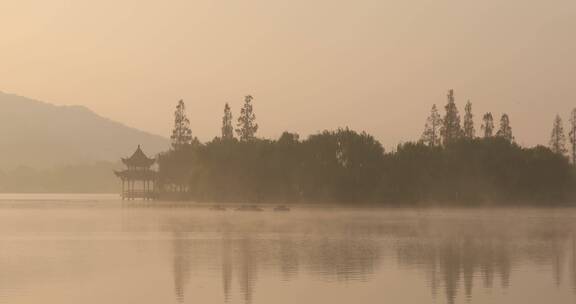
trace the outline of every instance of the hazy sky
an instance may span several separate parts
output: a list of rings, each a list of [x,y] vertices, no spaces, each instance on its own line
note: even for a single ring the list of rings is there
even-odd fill
[[[162,1],[128,0],[69,1],[59,0],[2,0],[0,4],[0,90],[59,104],[79,104],[87,106],[102,115],[151,132],[169,136],[174,105],[182,97],[186,102],[194,134],[203,140],[219,135],[223,104],[229,101],[236,117],[244,94],[253,94],[261,136],[276,137],[285,129],[305,135],[322,129],[346,126],[372,133],[389,148],[399,142],[418,138],[432,103],[444,104],[447,89],[454,88],[461,112],[466,99],[473,100],[478,130],[482,112],[509,113],[517,141],[524,144],[547,143],[554,115],[559,112],[567,120],[569,110],[576,105],[576,0],[484,0],[480,1],[446,0],[214,0]]]

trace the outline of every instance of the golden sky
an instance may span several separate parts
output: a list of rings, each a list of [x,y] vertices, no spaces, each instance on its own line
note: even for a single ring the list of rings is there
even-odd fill
[[[155,133],[168,136],[174,107],[181,97],[186,102],[194,134],[203,140],[219,135],[223,104],[229,101],[236,116],[244,94],[252,94],[261,136],[276,137],[285,129],[305,135],[322,129],[346,126],[372,133],[389,148],[399,142],[418,138],[432,103],[444,104],[446,91],[454,87],[461,112],[467,99],[471,99],[475,107],[477,130],[482,112],[509,113],[518,142],[525,144],[547,143],[554,115],[560,112],[566,121],[570,109],[576,106],[576,0],[490,0],[474,1],[452,0],[283,0],[194,0],[182,1],[110,0],[1,0],[0,5],[0,90],[59,104],[82,104],[107,117]]]

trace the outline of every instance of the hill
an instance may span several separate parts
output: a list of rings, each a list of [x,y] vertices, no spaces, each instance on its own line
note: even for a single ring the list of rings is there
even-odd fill
[[[139,143],[150,156],[169,148],[169,142],[166,138],[135,129],[101,116],[82,106],[58,106],[24,97],[0,92],[0,169],[4,170],[22,166],[37,168],[50,168],[58,165],[104,161],[116,162],[122,157],[129,156]]]

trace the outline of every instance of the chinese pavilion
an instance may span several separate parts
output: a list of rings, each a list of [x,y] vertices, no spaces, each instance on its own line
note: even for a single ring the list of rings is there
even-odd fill
[[[157,195],[157,172],[151,169],[155,162],[155,159],[147,157],[141,149],[140,145],[138,145],[137,149],[130,158],[122,158],[122,162],[127,166],[126,170],[113,172],[122,180],[122,190],[121,195],[122,199],[133,199],[137,198],[148,199],[154,199]]]

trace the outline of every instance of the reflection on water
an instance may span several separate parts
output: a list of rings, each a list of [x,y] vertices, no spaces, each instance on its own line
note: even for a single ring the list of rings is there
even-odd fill
[[[225,216],[215,215],[221,222],[213,222],[214,218],[205,219],[214,215],[205,211],[198,211],[188,217],[175,216],[164,218],[161,224],[162,229],[173,233],[172,239],[174,283],[176,297],[179,302],[187,302],[185,289],[189,278],[194,275],[191,270],[204,267],[213,270],[220,269],[223,295],[223,302],[230,302],[233,279],[235,278],[243,303],[252,303],[260,271],[275,274],[284,282],[297,279],[297,274],[302,270],[319,280],[338,281],[367,281],[377,268],[380,258],[381,244],[368,229],[372,227],[355,227],[349,223],[337,224],[328,222],[320,227],[307,221],[313,220],[314,215],[307,212],[293,218],[284,215],[274,216],[262,222],[261,214],[254,214],[256,222],[250,214],[229,214]]]
[[[3,200],[0,204],[0,265],[4,274],[0,281],[0,303],[79,303],[349,303],[360,298],[362,303],[402,302],[407,303],[573,303],[576,297],[576,209],[476,209],[468,210],[446,209],[383,209],[357,210],[334,208],[327,210],[303,206],[289,213],[216,212],[199,205],[191,207],[175,204],[145,205],[124,205],[116,201],[18,202]]]
[[[178,286],[185,282],[182,276],[189,275],[183,256],[189,257],[189,264],[201,262],[220,263],[224,301],[229,302],[233,273],[237,273],[237,281],[244,303],[252,303],[259,271],[276,272],[283,281],[298,280],[297,274],[302,271],[318,280],[366,282],[377,275],[386,258],[407,271],[412,270],[420,272],[430,289],[431,298],[437,298],[440,291],[447,303],[455,303],[459,292],[463,293],[465,300],[471,302],[475,283],[481,285],[483,290],[492,290],[496,280],[502,289],[507,289],[511,283],[511,275],[515,267],[534,266],[539,270],[536,275],[547,276],[546,271],[551,272],[554,285],[560,288],[564,266],[570,267],[572,289],[576,292],[576,238],[574,234],[573,210],[569,210],[568,216],[557,217],[559,210],[550,215],[551,210],[495,210],[505,213],[499,216],[485,210],[459,211],[446,215],[436,210],[421,212],[391,210],[332,212],[332,214],[319,211],[311,211],[292,218],[293,223],[281,217],[281,223],[273,222],[279,218],[272,218],[267,222],[257,224],[242,218],[228,219],[219,228],[220,248],[207,248],[181,235],[174,236],[174,252],[177,277],[174,283]],[[197,221],[181,222],[174,218],[167,218],[163,229],[192,232],[199,229]],[[190,253],[190,248],[203,249],[218,256],[220,260],[208,261]],[[182,287],[177,287],[178,298],[183,301]],[[206,222],[205,230],[214,223]],[[323,217],[323,221],[316,222],[316,217]],[[479,218],[474,214],[478,212],[484,214]],[[517,222],[511,222],[509,216],[513,216]]]

